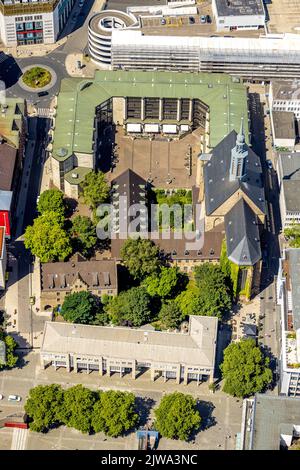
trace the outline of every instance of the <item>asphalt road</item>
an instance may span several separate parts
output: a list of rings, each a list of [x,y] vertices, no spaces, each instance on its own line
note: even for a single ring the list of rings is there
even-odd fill
[[[264,112],[264,108],[263,103],[265,100],[264,96],[257,93],[249,93],[249,103],[251,122],[251,131],[253,136],[252,143],[253,150],[260,155],[263,169],[265,190],[267,207],[266,228],[262,235],[262,245],[263,261],[261,279],[261,291],[260,295],[261,303],[260,308],[261,324],[262,328],[259,334],[261,336],[260,341],[271,360],[271,366],[275,370],[279,353],[278,339],[280,334],[279,315],[278,308],[276,304],[276,278],[278,271],[278,262],[280,255],[280,250],[278,238],[280,227],[279,192],[275,170],[268,169],[265,159],[273,159],[266,148],[266,140],[270,138],[270,128],[269,117]]]

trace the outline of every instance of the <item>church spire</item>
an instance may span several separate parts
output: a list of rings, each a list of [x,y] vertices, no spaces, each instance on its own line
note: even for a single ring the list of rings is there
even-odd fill
[[[235,180],[240,179],[244,176],[245,164],[245,159],[248,155],[248,151],[247,146],[245,142],[245,138],[243,120],[243,116],[241,119],[241,124],[239,133],[237,134],[236,143],[235,147],[231,151],[231,157],[230,178],[230,182]]]

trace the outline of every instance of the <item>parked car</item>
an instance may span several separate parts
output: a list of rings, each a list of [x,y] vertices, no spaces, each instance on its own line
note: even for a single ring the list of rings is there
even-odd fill
[[[166,21],[163,17],[161,20],[161,24],[164,25],[166,24]]]
[[[200,23],[204,24],[205,22],[206,24],[206,16],[205,15],[201,15],[200,19]]]
[[[273,167],[272,161],[268,159],[266,162],[269,169],[272,169]]]
[[[210,15],[206,15],[206,21],[207,23],[211,23],[211,19]]]
[[[21,397],[17,395],[9,395],[8,397],[8,401],[19,401],[17,402],[21,401]]]
[[[0,395],[0,400],[4,399],[3,398],[3,395],[1,393]]]
[[[195,22],[195,21],[194,17],[190,16],[189,18],[189,22],[190,24],[194,24]]]
[[[79,7],[82,7],[84,3],[84,1],[82,0],[79,2]]]

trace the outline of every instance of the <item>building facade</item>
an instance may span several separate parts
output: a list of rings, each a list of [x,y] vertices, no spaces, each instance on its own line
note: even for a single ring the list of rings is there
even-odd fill
[[[280,394],[292,397],[296,397],[300,398],[300,292],[299,288],[300,284],[300,249],[296,248],[283,250],[283,256],[279,263],[279,270],[277,280],[277,302],[281,307],[280,326],[281,335],[280,342],[281,347],[280,364]]]
[[[293,112],[296,118],[296,119],[300,119],[300,81],[298,77],[293,80],[275,80],[271,82],[269,90],[269,102],[270,108],[274,111]]]
[[[5,227],[0,227],[0,290],[4,290],[5,289],[6,281],[6,277],[7,257],[6,243],[5,234]]]
[[[63,29],[70,15],[72,9],[76,0],[0,0],[0,27],[1,39],[5,46],[31,45],[38,44],[54,44]]]
[[[283,229],[289,228],[294,224],[300,223],[300,152],[280,152],[277,163],[277,171],[278,183],[280,191],[279,196],[280,211],[281,217],[281,224]]]
[[[112,58],[111,65],[112,69],[137,70],[166,70],[200,72],[228,73],[234,76],[240,76],[247,80],[268,81],[274,78],[298,78],[300,73],[300,39],[299,35],[284,34],[280,35],[267,34],[258,38],[232,37],[177,36],[169,35],[148,35],[141,31],[123,30],[114,30],[112,34],[111,51]]]
[[[113,373],[119,373],[121,377],[129,373],[135,380],[137,372],[149,370],[153,381],[159,376],[163,376],[165,380],[175,379],[177,383],[183,382],[185,384],[192,380],[199,382],[203,380],[213,381],[218,327],[218,321],[217,317],[197,316],[191,316],[189,320],[189,333],[164,332],[122,327],[104,327],[55,322],[46,322],[40,356],[42,368],[51,365],[56,369],[61,366],[69,371],[98,371],[100,376],[104,374],[109,376]]]
[[[216,23],[217,31],[247,30],[253,30],[265,26],[265,12],[262,0],[212,0],[212,10]]]
[[[42,311],[50,311],[62,305],[65,298],[68,294],[85,291],[100,297],[104,295],[117,295],[118,291],[118,285],[117,268],[115,260],[111,259],[107,260],[87,260],[77,253],[67,262],[42,263],[40,267],[41,292],[40,299],[40,307]]]

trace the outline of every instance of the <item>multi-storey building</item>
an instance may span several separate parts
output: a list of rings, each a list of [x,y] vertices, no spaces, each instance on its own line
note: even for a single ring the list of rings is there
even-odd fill
[[[94,79],[70,79],[62,80],[60,92],[57,99],[55,116],[53,122],[53,139],[49,148],[52,170],[53,184],[71,197],[78,197],[78,189],[86,174],[96,167],[101,158],[100,141],[106,127],[122,126],[126,132],[138,136],[149,137],[153,134],[167,134],[177,138],[198,128],[203,130],[203,148],[210,149],[219,143],[230,131],[239,127],[241,116],[245,116],[245,126],[246,140],[248,141],[248,124],[247,93],[246,88],[236,80],[225,74],[198,74],[163,72],[151,72],[97,71]]]
[[[76,292],[87,291],[97,296],[110,295],[117,295],[118,289],[117,267],[114,259],[100,260],[87,260],[77,253],[67,262],[42,263],[40,269],[41,290],[40,297],[40,306],[42,311],[51,310],[58,305],[62,305],[66,295]]]
[[[248,30],[258,29],[260,27],[264,27],[265,23],[265,12],[262,0],[213,0],[212,7],[213,15],[216,21],[217,31]]]
[[[271,109],[275,111],[293,112],[296,118],[300,120],[300,80],[295,78],[294,80],[290,80],[272,81],[270,85],[269,94],[269,104]]]
[[[277,282],[277,301],[281,308],[281,317],[280,321],[281,331],[280,383],[280,394],[293,397],[300,397],[300,249],[296,248],[283,250],[283,256],[280,260]]]
[[[287,228],[296,223],[300,223],[300,152],[285,152],[279,154],[277,165],[277,170],[278,182],[280,190],[279,202],[280,204],[281,222],[283,229]]]
[[[244,400],[241,431],[237,436],[236,450],[270,450],[274,451],[283,450],[287,450],[295,441],[298,442],[300,435],[300,399],[292,399],[287,397],[262,394],[256,394],[254,398]]]
[[[50,44],[55,43],[60,33],[63,29],[76,0],[0,0],[0,32],[2,42],[7,46],[29,45],[38,44]]]
[[[198,316],[190,316],[188,333],[153,331],[141,329],[122,327],[106,327],[54,322],[46,322],[40,355],[42,368],[51,365],[56,369],[60,367],[65,367],[69,373],[72,368],[75,372],[84,371],[98,371],[101,377],[104,373],[109,376],[113,373],[119,373],[121,377],[129,372],[134,380],[138,371],[150,370],[151,380],[155,380],[158,376],[163,376],[165,380],[175,379],[178,384],[183,380],[184,385],[191,380],[201,381],[208,380],[213,381],[214,374],[218,326],[217,317]]]
[[[294,78],[299,77],[300,69],[300,36],[287,34],[277,35],[267,34],[258,38],[232,37],[177,36],[173,35],[149,35],[140,30],[116,29],[112,31],[111,48],[111,67],[115,69],[136,70],[167,70],[201,72],[217,72],[230,73],[231,75],[259,81],[269,80],[273,78]]]

